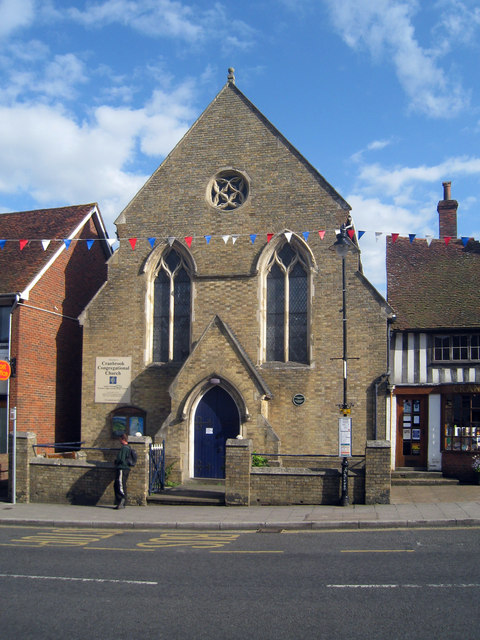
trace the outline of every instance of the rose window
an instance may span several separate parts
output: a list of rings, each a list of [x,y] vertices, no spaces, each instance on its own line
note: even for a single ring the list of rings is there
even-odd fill
[[[238,172],[234,171],[225,171],[218,174],[211,183],[210,194],[210,198],[212,205],[219,209],[226,211],[230,211],[239,207],[246,201],[248,194],[248,183],[246,178]]]

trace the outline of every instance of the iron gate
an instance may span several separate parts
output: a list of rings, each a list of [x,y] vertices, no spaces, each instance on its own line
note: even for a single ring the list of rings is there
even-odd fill
[[[149,452],[149,494],[158,493],[164,490],[165,484],[165,441],[163,440],[161,444],[151,444]]]

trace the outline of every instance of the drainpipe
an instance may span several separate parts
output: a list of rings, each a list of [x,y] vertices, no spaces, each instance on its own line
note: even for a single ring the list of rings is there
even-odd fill
[[[13,440],[12,463],[12,469],[9,469],[9,475],[12,474],[11,478],[12,496],[11,500],[14,505],[16,502],[16,406],[15,409],[15,417],[13,421]],[[14,302],[13,302],[10,313],[9,328],[9,339],[8,356],[9,362],[11,362],[12,340],[12,332],[13,314],[19,302],[19,295],[15,294]],[[7,382],[7,453],[9,450],[9,437],[10,429],[9,431],[10,417],[10,377]]]

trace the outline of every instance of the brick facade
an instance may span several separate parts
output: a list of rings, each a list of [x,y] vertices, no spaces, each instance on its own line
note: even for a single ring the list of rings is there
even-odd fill
[[[89,251],[84,240],[100,237],[91,217],[68,250],[63,251],[32,288],[27,300],[20,300],[13,313],[12,324],[11,357],[16,359],[16,376],[10,380],[10,407],[17,406],[17,429],[36,433],[38,443],[75,441],[80,439],[82,329],[77,319],[83,309],[105,281],[107,273],[105,252],[101,242],[95,242]]]
[[[228,83],[117,219],[120,247],[109,263],[108,282],[83,315],[84,338],[82,412],[82,438],[92,445],[105,446],[112,442],[110,412],[122,405],[95,402],[95,361],[97,357],[132,357],[131,405],[146,411],[146,433],[156,441],[166,440],[166,455],[174,464],[171,477],[181,481],[191,476],[194,465],[193,436],[197,403],[212,386],[213,377],[233,397],[239,411],[241,436],[252,440],[255,451],[308,454],[338,454],[338,406],[342,401],[342,279],[340,259],[329,248],[335,240],[335,231],[348,217],[350,207],[232,83]],[[374,381],[385,372],[387,359],[386,330],[388,306],[361,273],[357,256],[346,257],[349,350],[349,400],[353,405],[353,453],[364,455],[366,439],[385,437],[385,401],[381,391],[377,404],[378,434],[374,435]],[[266,362],[262,354],[262,316],[265,306],[261,277],[267,257],[284,238],[285,229],[294,232],[293,241],[309,262],[309,364]],[[192,266],[191,355],[181,365],[151,361],[151,283],[162,255],[169,247],[168,238],[175,238],[175,245]],[[233,211],[219,211],[208,202],[207,188],[214,175],[227,168],[235,168],[249,178],[250,194],[244,205]],[[304,394],[305,403],[296,407],[291,400],[297,394]],[[190,249],[184,238],[193,237]],[[138,239],[133,251],[130,238]],[[148,238],[157,238],[152,249]],[[209,244],[203,236],[213,235]],[[307,242],[302,232],[310,231]],[[326,230],[322,240],[318,230]],[[249,236],[257,233],[254,244]],[[269,243],[267,233],[275,234]],[[231,236],[238,235],[234,245]]]

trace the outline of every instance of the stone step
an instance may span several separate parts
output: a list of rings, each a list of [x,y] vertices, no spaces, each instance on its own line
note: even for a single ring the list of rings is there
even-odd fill
[[[213,479],[190,479],[183,484],[175,487],[167,487],[159,493],[152,494],[147,497],[147,503],[153,505],[183,505],[212,506],[225,504],[225,484],[223,480]]]
[[[430,479],[414,478],[410,479],[406,478],[392,478],[391,482],[392,486],[437,486],[454,485],[458,485],[459,481],[456,479],[448,478],[444,478],[436,480]]]
[[[397,469],[391,473],[391,482],[392,486],[404,486],[408,485],[429,486],[458,485],[459,483],[458,479],[444,477],[442,472],[438,472],[415,469]]]
[[[168,505],[189,506],[221,506],[225,504],[225,499],[224,494],[213,497],[205,496],[198,493],[190,496],[185,495],[171,494],[162,492],[147,496],[147,504],[154,506]]]

